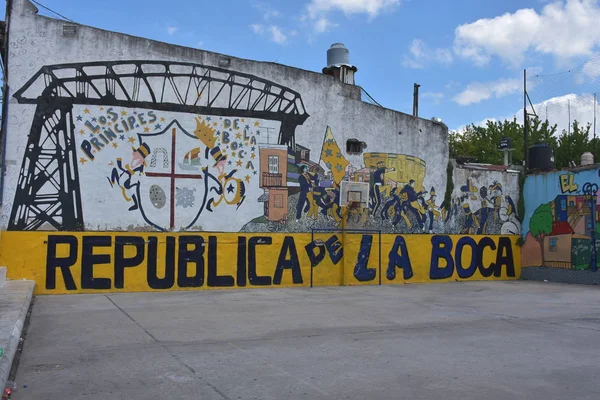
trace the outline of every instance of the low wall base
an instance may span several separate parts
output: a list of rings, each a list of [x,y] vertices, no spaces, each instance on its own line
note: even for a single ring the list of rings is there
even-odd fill
[[[521,269],[521,279],[526,280],[541,281],[545,281],[559,283],[581,284],[588,285],[600,285],[600,272],[594,272],[582,270],[578,270],[562,269],[546,267],[527,267]]]

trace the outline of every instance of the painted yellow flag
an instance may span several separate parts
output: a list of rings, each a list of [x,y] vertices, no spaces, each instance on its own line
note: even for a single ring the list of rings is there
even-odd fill
[[[330,127],[327,127],[321,155],[321,158],[332,173],[334,181],[338,184],[341,182],[345,174],[346,167],[350,164],[343,155],[340,148],[336,142],[331,130]]]

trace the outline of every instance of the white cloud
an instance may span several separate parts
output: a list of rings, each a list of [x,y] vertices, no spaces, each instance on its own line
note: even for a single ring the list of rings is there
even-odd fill
[[[437,63],[447,65],[453,62],[453,57],[450,49],[438,48],[432,49],[427,46],[426,43],[419,39],[413,39],[409,51],[410,55],[405,55],[403,59],[402,65],[408,68],[418,69],[423,68],[430,63]]]
[[[420,95],[424,99],[431,99],[435,104],[439,104],[444,98],[445,97],[444,93],[440,92],[425,92]]]
[[[376,16],[383,11],[394,7],[400,5],[400,0],[311,0],[308,6],[309,15],[313,18],[315,18],[323,13],[338,10],[343,12],[348,15],[353,14],[361,14],[366,13],[372,18]]]
[[[453,98],[456,103],[462,106],[478,103],[491,98],[494,97],[498,98],[515,93],[521,90],[522,84],[521,80],[517,79],[503,79],[485,83],[477,82],[473,82],[467,85],[467,87]]]
[[[335,24],[325,17],[321,17],[314,22],[314,29],[316,33],[323,33],[328,31],[338,26],[338,24]]]
[[[272,8],[268,4],[264,3],[259,3],[254,5],[254,7],[258,10],[263,13],[263,18],[265,21],[269,21],[269,20],[281,17],[282,14],[278,11]]]
[[[173,36],[179,29],[178,27],[171,25],[167,25],[167,31],[168,35]]]
[[[509,13],[489,19],[481,19],[474,22],[458,26],[455,32],[454,49],[456,53],[480,66],[487,64],[494,55],[515,66],[522,65],[527,51],[532,51],[552,55],[562,60],[580,56],[589,56],[600,43],[600,31],[597,27],[600,16],[600,5],[598,0],[558,0],[544,6],[539,13],[533,9],[521,9],[513,13]]]
[[[369,19],[373,19],[382,12],[392,10],[401,3],[401,0],[311,0],[307,7],[307,15],[302,15],[301,20],[305,21],[310,20],[313,26],[315,33],[321,33],[326,32],[338,26],[338,24],[331,22],[327,15],[332,12],[339,11],[343,12],[347,16],[355,14],[367,14]]]
[[[261,35],[264,33],[265,29],[263,25],[259,24],[251,24],[250,27],[255,34],[257,34]]]
[[[270,29],[271,36],[271,40],[279,44],[285,44],[287,41],[287,36],[276,26],[272,26],[268,29]]]
[[[276,43],[282,45],[287,43],[288,37],[278,26],[273,25],[269,26],[265,26],[260,24],[251,24],[250,27],[252,31],[256,34],[263,36],[263,35],[268,34],[271,40]],[[290,34],[292,37],[296,34],[294,30]]]

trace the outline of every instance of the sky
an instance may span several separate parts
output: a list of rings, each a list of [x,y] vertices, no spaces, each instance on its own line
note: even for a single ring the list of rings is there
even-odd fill
[[[255,0],[171,0],[167,2],[155,0],[38,0],[44,5],[78,23],[180,45],[261,61],[268,61],[320,72],[326,64],[326,52],[332,43],[341,42],[349,48],[351,63],[358,67],[356,81],[382,106],[412,114],[413,84],[420,83],[420,116],[426,118],[439,117],[453,130],[472,123],[479,124],[487,120],[510,118],[516,114],[522,119],[523,99],[523,68],[531,75],[550,75],[562,71],[580,71],[567,83],[541,79],[531,81],[532,96],[538,112],[561,97],[559,103],[566,99],[589,109],[578,118],[592,120],[593,99],[582,94],[595,92],[596,77],[600,77],[600,0]],[[566,119],[566,107],[549,108]],[[39,6],[41,14],[52,15]]]

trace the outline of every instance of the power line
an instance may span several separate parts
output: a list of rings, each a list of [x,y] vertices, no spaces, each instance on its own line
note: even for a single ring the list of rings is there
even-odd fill
[[[360,87],[360,88],[369,99],[378,106],[383,108],[383,106],[376,101],[364,88]]]
[[[30,0],[34,3],[45,9],[62,18],[70,22],[75,23],[74,21],[59,13],[42,4],[35,0]]]

